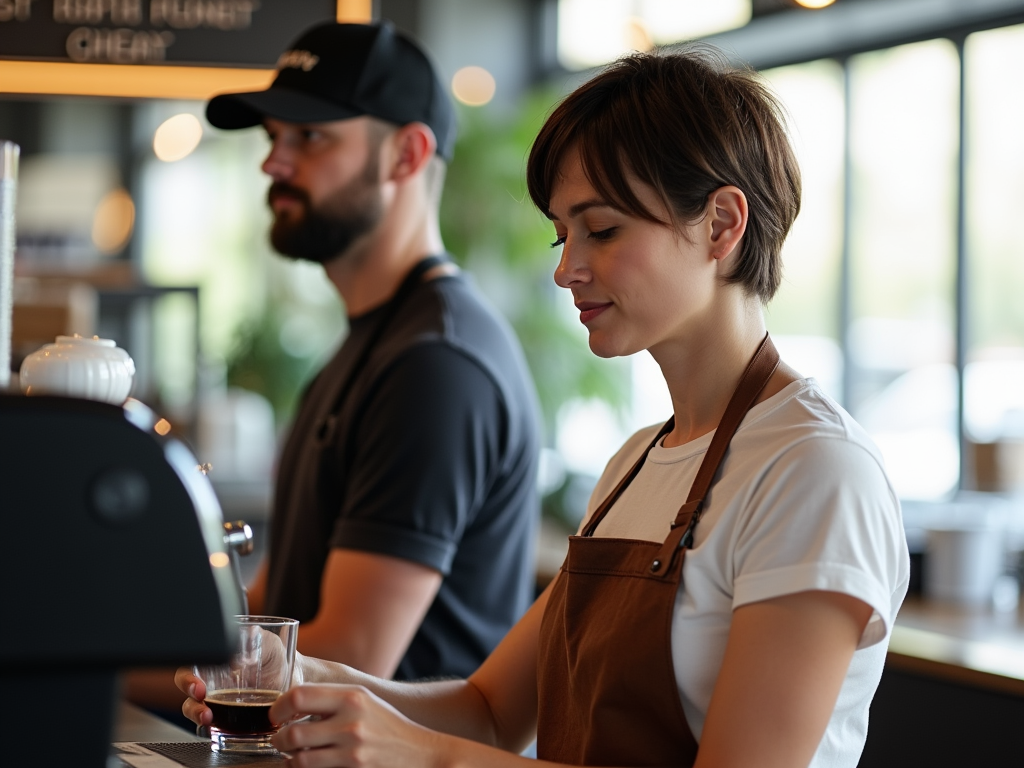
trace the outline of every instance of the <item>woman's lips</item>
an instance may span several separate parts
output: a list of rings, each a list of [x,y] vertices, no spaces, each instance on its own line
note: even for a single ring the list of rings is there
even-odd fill
[[[576,305],[580,312],[580,321],[585,325],[602,313],[613,305],[609,303],[581,302]]]

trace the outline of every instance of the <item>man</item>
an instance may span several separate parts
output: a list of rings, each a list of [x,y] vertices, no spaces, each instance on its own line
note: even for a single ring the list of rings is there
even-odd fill
[[[350,319],[350,337],[307,390],[281,457],[271,529],[269,560],[250,592],[251,610],[300,619],[299,651],[340,661],[378,675],[406,679],[471,673],[526,608],[531,598],[537,432],[534,396],[514,336],[447,261],[428,269],[421,279],[409,274],[427,256],[445,254],[437,219],[441,188],[455,138],[455,112],[424,52],[390,26],[325,24],[309,31],[281,58],[279,76],[266,92],[216,96],[207,107],[208,120],[217,127],[233,129],[263,124],[273,144],[262,168],[272,180],[268,198],[275,217],[270,240],[286,256],[320,262],[343,299]]]
[[[274,215],[270,241],[285,256],[319,262],[343,299],[351,323],[348,339],[306,390],[280,460],[270,537],[269,558],[249,592],[250,611],[300,619],[298,649],[305,654],[340,661],[376,675],[401,679],[470,675],[533,599],[532,553],[537,510],[535,483],[538,442],[535,398],[515,336],[449,261],[420,264],[425,257],[445,255],[438,222],[439,195],[456,136],[454,109],[423,51],[388,24],[329,24],[310,29],[280,59],[278,76],[267,91],[216,96],[207,107],[208,122],[225,130],[263,125],[272,141],[263,169],[271,179],[268,200]]]

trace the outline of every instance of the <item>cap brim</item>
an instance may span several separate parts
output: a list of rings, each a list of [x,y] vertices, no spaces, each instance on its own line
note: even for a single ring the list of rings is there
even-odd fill
[[[365,114],[356,108],[335,104],[303,92],[277,87],[272,87],[264,91],[241,93],[222,94],[214,97],[207,105],[206,116],[209,124],[222,129],[239,129],[260,125],[266,116],[287,122],[304,123],[325,122],[351,118]]]

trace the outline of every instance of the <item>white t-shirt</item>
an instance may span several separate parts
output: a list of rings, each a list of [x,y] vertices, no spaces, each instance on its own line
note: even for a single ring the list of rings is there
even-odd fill
[[[812,768],[856,767],[866,738],[869,706],[881,676],[889,635],[909,582],[909,560],[898,500],[885,474],[880,453],[860,426],[810,378],[793,383],[749,411],[732,440],[719,474],[708,495],[691,550],[687,553],[673,618],[672,642],[675,673],[686,718],[698,742],[723,657],[733,610],[741,605],[807,590],[826,590],[849,594],[869,604],[874,610],[854,655],[828,726],[811,764]],[[713,434],[708,434],[679,447],[654,446],[640,472],[599,525],[594,536],[663,541],[680,506],[684,502]],[[588,504],[588,519],[654,437],[660,424],[635,433],[609,462]]]

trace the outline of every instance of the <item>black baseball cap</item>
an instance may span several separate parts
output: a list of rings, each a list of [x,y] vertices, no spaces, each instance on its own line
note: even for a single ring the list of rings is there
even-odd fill
[[[207,104],[206,115],[210,124],[223,129],[247,128],[260,124],[265,116],[296,123],[325,122],[367,115],[398,125],[421,121],[432,129],[437,141],[437,154],[447,160],[452,158],[456,132],[454,108],[429,59],[417,45],[387,22],[372,24],[349,24],[327,23],[312,28],[299,37],[278,61],[278,74],[269,88],[263,91],[217,95]]]

